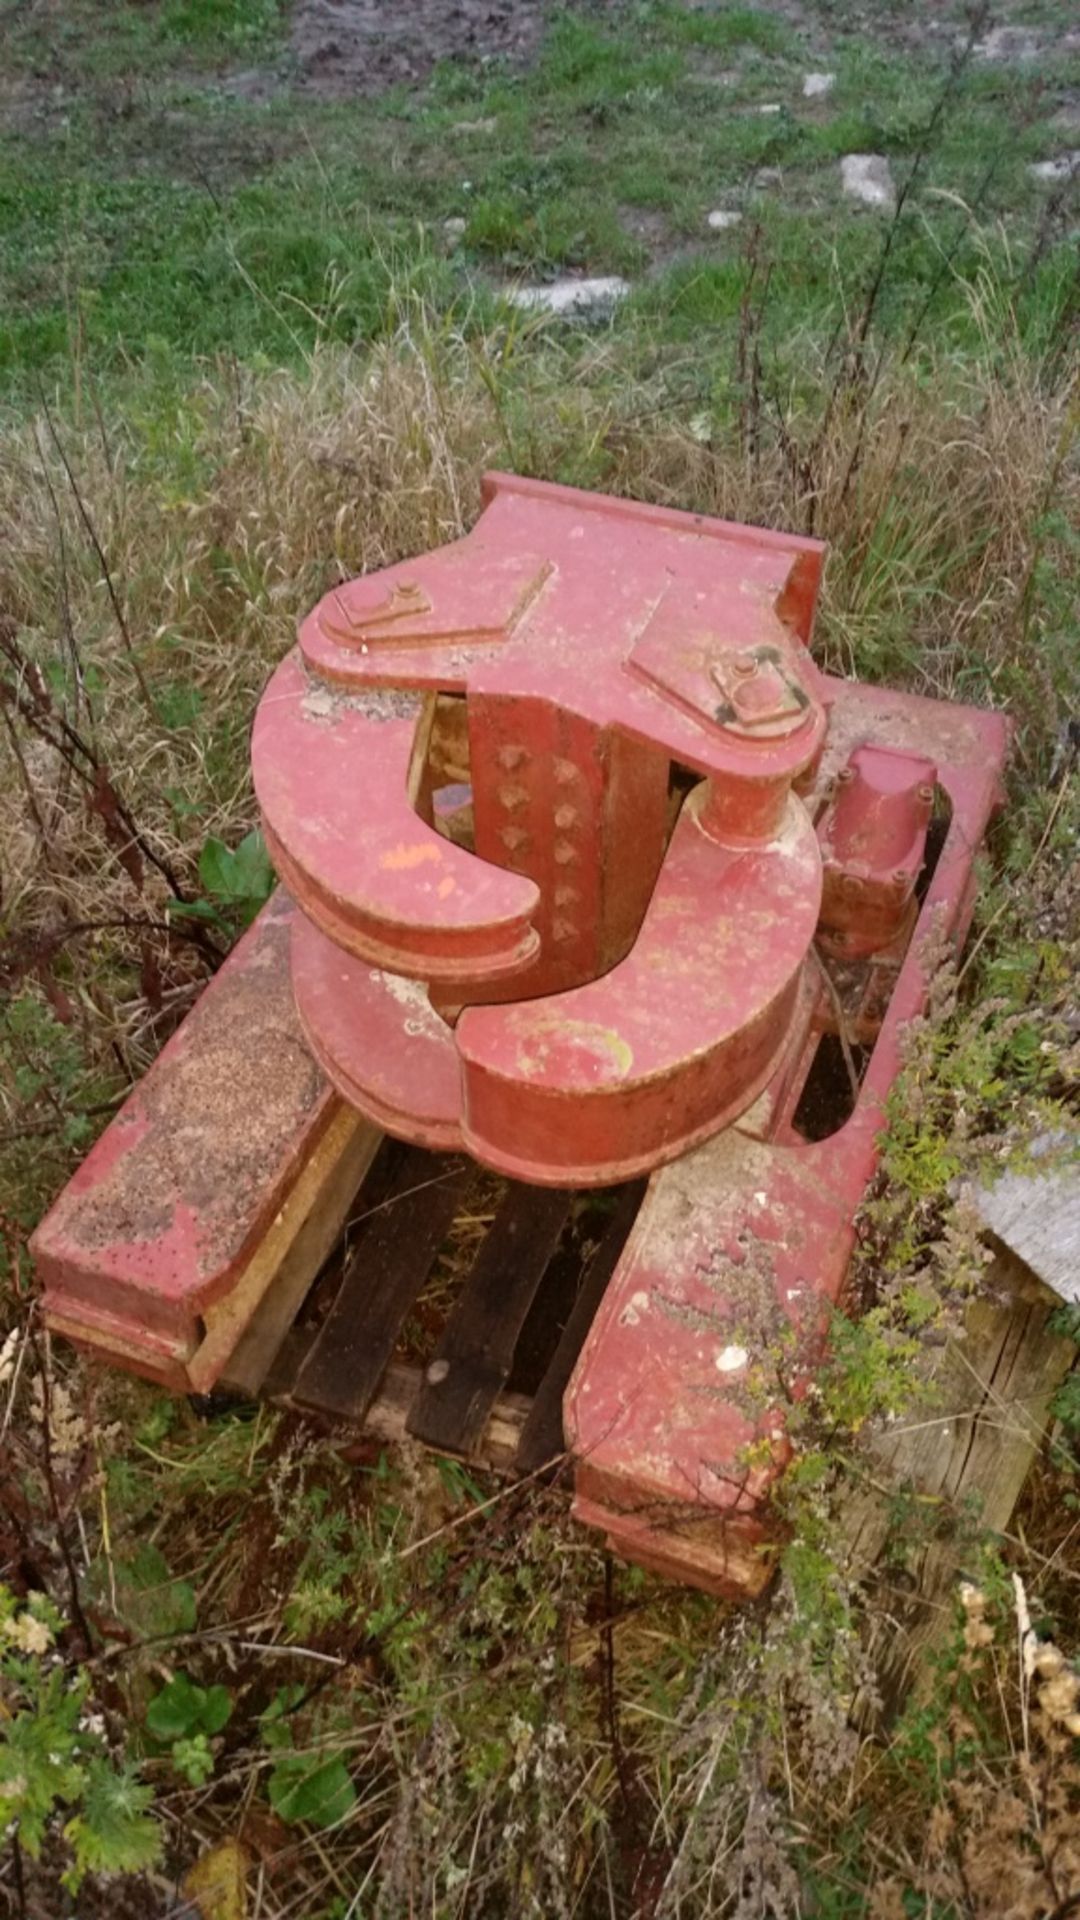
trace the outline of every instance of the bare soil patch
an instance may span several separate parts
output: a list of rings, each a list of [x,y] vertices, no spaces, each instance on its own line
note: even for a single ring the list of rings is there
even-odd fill
[[[308,92],[329,99],[376,94],[396,85],[412,86],[426,79],[439,61],[454,59],[479,64],[497,58],[523,65],[534,56],[553,8],[553,0],[296,0],[291,27],[291,49],[300,85]],[[585,10],[598,14],[613,12],[618,0],[589,0]]]

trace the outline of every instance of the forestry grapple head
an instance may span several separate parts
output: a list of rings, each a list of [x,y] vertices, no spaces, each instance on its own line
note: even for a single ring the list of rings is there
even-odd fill
[[[37,1232],[36,1249],[54,1325],[159,1379],[200,1388],[227,1374],[305,1233],[321,1246],[318,1162],[328,1131],[367,1129],[472,1159],[531,1187],[591,1188],[651,1177],[577,1359],[563,1402],[565,1441],[575,1463],[576,1509],[632,1558],[724,1591],[754,1592],[767,1577],[761,1499],[786,1456],[784,1403],[805,1388],[840,1289],[898,1055],[900,1029],[924,1001],[926,935],[962,939],[970,910],[972,861],[997,800],[1007,732],[1001,717],[824,676],[807,652],[824,550],[815,542],[496,475],[474,531],[450,546],[332,590],[311,613],[260,702],[253,735],[254,780],[268,846],[287,892],[238,951]],[[301,1222],[274,1255],[290,1206]]]

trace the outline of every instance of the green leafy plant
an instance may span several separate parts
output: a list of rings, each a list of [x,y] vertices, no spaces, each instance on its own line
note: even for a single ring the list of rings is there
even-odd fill
[[[0,1585],[0,1824],[34,1860],[39,1857],[48,1834],[59,1828],[72,1856],[62,1882],[74,1894],[88,1872],[111,1874],[135,1872],[154,1864],[161,1850],[161,1832],[150,1812],[153,1790],[139,1782],[134,1765],[113,1763],[100,1717],[90,1711],[90,1676],[83,1668],[71,1669],[55,1644],[66,1623],[45,1596],[34,1592],[21,1603],[6,1585]]]
[[[224,1728],[231,1714],[233,1703],[227,1688],[219,1684],[205,1688],[194,1683],[187,1674],[180,1672],[150,1701],[146,1716],[147,1727],[155,1739],[171,1746],[171,1758],[176,1771],[193,1786],[203,1785],[212,1776],[215,1762],[210,1740]]]
[[[141,1636],[163,1639],[192,1631],[196,1624],[196,1605],[194,1589],[188,1581],[173,1577],[164,1555],[156,1545],[143,1541],[129,1557],[118,1562],[115,1568],[115,1595],[118,1612],[131,1630]]]
[[[344,1761],[340,1756],[327,1758],[314,1754],[297,1752],[283,1755],[271,1774],[268,1789],[271,1804],[278,1816],[290,1824],[309,1824],[321,1828],[334,1826],[349,1813],[356,1801],[356,1791]]]
[[[202,848],[198,865],[199,878],[204,890],[204,897],[191,901],[173,901],[168,908],[173,917],[197,919],[228,925],[235,929],[248,927],[268,898],[274,886],[274,873],[261,833],[253,828],[232,851],[215,836],[209,837]]]
[[[293,1713],[301,1706],[305,1691],[297,1685],[279,1689],[260,1721],[263,1743],[279,1756],[268,1783],[269,1801],[280,1818],[292,1824],[309,1824],[321,1828],[331,1827],[345,1817],[356,1802],[356,1792],[343,1757],[326,1753],[324,1748],[294,1750]]]

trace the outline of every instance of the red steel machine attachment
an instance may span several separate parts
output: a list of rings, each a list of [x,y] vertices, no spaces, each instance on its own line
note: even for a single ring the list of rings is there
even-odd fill
[[[884,1099],[899,1067],[899,1030],[924,1001],[927,938],[962,940],[970,913],[972,861],[998,800],[1007,726],[1000,716],[826,677],[808,653],[823,553],[820,543],[493,474],[477,526],[452,545],[331,590],[310,615],[259,703],[251,750],[266,843],[291,898],[270,909],[39,1229],[35,1245],[54,1324],[152,1376],[202,1387],[224,1370],[270,1282],[250,1277],[268,1216],[278,1230],[327,1128],[357,1123],[439,1153],[469,1157],[531,1190],[604,1188],[651,1176],[565,1389],[562,1430],[575,1462],[576,1509],[633,1559],[724,1592],[753,1593],[768,1577],[761,1501],[787,1454],[782,1404],[809,1379],[851,1252],[854,1212],[874,1167]],[[221,1041],[223,1023],[234,1040],[252,1126],[231,1109],[218,1150],[250,1183],[225,1201],[186,1164],[179,1084]],[[140,1159],[159,1184],[138,1211],[123,1184]]]

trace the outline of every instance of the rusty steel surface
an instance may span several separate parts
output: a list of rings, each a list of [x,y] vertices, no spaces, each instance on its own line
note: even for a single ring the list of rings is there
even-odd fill
[[[725,1594],[751,1595],[770,1578],[768,1493],[792,1451],[787,1416],[819,1366],[900,1061],[903,1027],[923,1010],[934,956],[963,942],[973,905],[975,857],[1000,797],[1009,728],[1003,716],[824,676],[807,652],[822,560],[818,543],[497,475],[485,480],[485,510],[472,533],[448,547],[331,591],[301,624],[298,645],[271,678],[255,719],[252,765],[268,846],[298,910],[278,895],[89,1157],[34,1238],[51,1322],[153,1376],[183,1385],[207,1305],[240,1293],[238,1275],[344,1102],[417,1147],[468,1154],[516,1180],[568,1189],[649,1177],[643,1202],[583,1345],[563,1400],[566,1442],[575,1459],[575,1511],[632,1560]],[[846,1096],[812,1094],[829,1045],[843,1052]]]
[[[186,1366],[202,1339],[201,1315],[229,1290],[282,1205],[340,1103],[304,1044],[291,992],[288,953],[292,903],[279,891],[246,934],[36,1229],[30,1245],[51,1320],[120,1360],[177,1387],[186,1384]]]
[[[276,672],[258,709],[252,747],[256,788],[270,851],[303,912],[292,947],[298,1013],[313,1051],[344,1097],[389,1130],[429,1147],[459,1147],[508,1176],[551,1185],[611,1185],[672,1159],[737,1117],[769,1082],[785,1047],[822,900],[822,847],[793,782],[816,764],[827,729],[818,673],[806,649],[822,556],[819,544],[493,475],[477,527],[454,545],[331,591],[301,625],[299,647]],[[473,847],[440,830],[445,766],[467,776]],[[697,790],[673,806],[673,764],[703,776]],[[446,713],[455,695],[465,714],[455,733]]]

